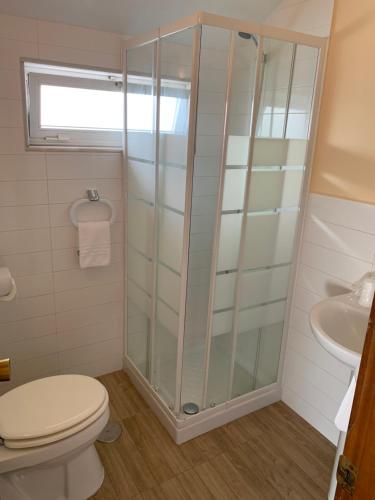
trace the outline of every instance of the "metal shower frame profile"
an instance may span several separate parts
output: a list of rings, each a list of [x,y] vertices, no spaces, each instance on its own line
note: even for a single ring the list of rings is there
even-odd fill
[[[198,11],[193,15],[139,37],[123,41],[123,67],[124,89],[126,94],[126,50],[154,43],[153,76],[153,87],[156,91],[156,113],[154,117],[155,147],[155,184],[153,243],[153,267],[149,350],[150,380],[144,378],[126,352],[127,330],[125,319],[125,342],[124,365],[136,386],[178,444],[209,430],[280,399],[281,393],[281,383],[287,331],[295,278],[297,255],[300,251],[300,242],[310,175],[310,167],[314,149],[328,39]],[[229,388],[227,400],[213,408],[207,408],[207,393],[210,353],[216,272],[219,244],[221,213],[224,184],[225,162],[228,138],[228,118],[234,55],[234,34],[240,32],[250,33],[258,38],[257,57],[247,167],[244,202],[248,203],[256,126],[262,88],[262,73],[264,64],[263,41],[267,38],[293,43],[293,50],[287,99],[289,104],[296,49],[296,43],[316,48],[319,52],[307,150],[305,162],[306,170],[301,198],[301,212],[295,236],[294,253],[288,291],[277,382],[232,399],[232,389],[238,326],[239,302],[235,300],[232,328],[232,341]],[[195,28],[193,35],[191,85],[187,157],[185,203],[179,305],[179,318],[177,339],[176,382],[173,408],[169,407],[155,389],[154,370],[157,275],[158,193],[159,170],[160,66],[160,46],[162,39],[190,28]],[[213,245],[204,359],[204,376],[201,413],[187,417],[181,414],[181,398],[189,257],[189,248],[197,116],[202,26],[223,28],[232,31],[228,60],[223,137],[220,160],[219,184]],[[237,296],[239,291],[244,252],[247,211],[244,206],[242,223],[236,284]],[[125,132],[123,147],[125,173],[127,169],[126,153],[127,144]],[[124,99],[124,129],[126,133],[126,99]],[[127,212],[125,208],[125,242],[127,229]],[[287,124],[287,117],[284,124],[284,138]],[[125,263],[125,283],[128,263]],[[127,300],[125,292],[125,318]]]

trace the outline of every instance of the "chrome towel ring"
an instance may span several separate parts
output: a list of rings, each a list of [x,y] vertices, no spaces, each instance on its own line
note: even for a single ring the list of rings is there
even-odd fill
[[[106,204],[111,210],[110,224],[113,224],[116,216],[116,210],[113,204],[110,200],[104,198],[100,198],[97,189],[87,189],[87,199],[82,198],[77,200],[71,205],[69,213],[70,213],[70,218],[73,225],[78,228],[77,209],[82,205],[87,203],[96,202],[100,202]]]

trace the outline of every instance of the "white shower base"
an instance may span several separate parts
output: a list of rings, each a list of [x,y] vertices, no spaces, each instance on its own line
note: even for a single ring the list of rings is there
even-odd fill
[[[136,388],[149,405],[163,425],[177,444],[181,444],[189,440],[213,429],[228,423],[247,414],[262,408],[280,400],[281,398],[281,390],[280,385],[276,383],[243,395],[229,401],[219,404],[215,407],[206,409],[195,415],[190,416],[184,415],[175,416],[160,397],[141,374],[129,358],[126,357],[124,361],[124,369],[131,379]],[[194,389],[194,384],[191,384],[191,389],[184,395],[190,397],[193,402],[197,394]]]

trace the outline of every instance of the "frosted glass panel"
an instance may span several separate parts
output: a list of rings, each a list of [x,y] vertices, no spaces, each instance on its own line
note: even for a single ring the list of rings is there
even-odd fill
[[[155,344],[153,365],[155,386],[167,405],[173,408],[175,403],[177,348],[179,329],[181,283],[180,277],[185,219],[184,215],[186,190],[186,173],[191,82],[192,48],[194,29],[189,29],[160,40],[160,84],[161,92],[160,105],[159,168],[157,202],[158,207],[157,246],[158,265],[156,269],[156,291]],[[171,128],[165,133],[168,122]]]
[[[252,269],[267,266],[272,266],[291,262],[293,254],[294,244],[294,238],[299,212],[289,212],[253,215],[248,215],[246,233],[244,265],[245,269]]]
[[[206,341],[212,253],[212,245],[215,229],[215,214],[219,184],[220,160],[221,156],[224,120],[224,110],[230,40],[230,31],[218,28],[202,26],[201,49],[199,72],[199,90],[197,112],[196,147],[194,165],[191,220],[186,312],[181,403],[194,402],[201,408],[203,395]]]
[[[279,300],[286,297],[288,289],[290,265],[277,267],[244,273],[240,285],[241,308],[251,307],[271,301]],[[235,282],[237,273],[231,273],[218,275],[216,279],[215,302],[214,310],[218,310],[230,308],[234,306],[234,296]]]
[[[155,191],[155,185],[154,181],[155,177],[155,167],[153,164],[129,159],[127,171],[128,175],[127,180],[127,185],[129,196],[141,199],[150,203],[154,203]]]
[[[128,203],[128,244],[136,249],[150,258],[152,258],[153,232],[154,222],[154,208],[146,203],[129,198]]]
[[[283,323],[281,322],[263,328],[261,329],[257,371],[255,388],[260,388],[276,382],[277,378],[279,362],[279,355],[281,347],[283,328]]]
[[[301,187],[304,173],[302,170],[298,171],[289,170],[287,171],[279,171],[266,170],[262,171],[253,171],[252,176],[249,199],[249,210],[265,210],[277,208],[295,207],[299,206]]]
[[[127,131],[128,154],[127,183],[127,246],[126,252],[128,273],[127,280],[127,353],[130,358],[144,376],[150,380],[150,338],[151,316],[151,301],[153,277],[152,268],[153,246],[153,230],[155,219],[154,207],[155,189],[155,138],[153,118],[155,111],[156,102],[155,95],[156,83],[154,75],[154,43],[143,47],[127,50],[127,118],[129,124],[133,123],[134,114],[131,104],[135,97],[144,97],[142,101],[143,111],[148,118],[144,123],[144,131]],[[141,73],[144,85],[142,94],[139,87],[134,86],[134,78]]]
[[[184,219],[183,215],[167,209],[159,209],[159,259],[174,270],[179,273],[181,266],[182,247],[183,241],[183,229]]]
[[[201,411],[277,382],[285,314],[294,255],[310,127],[318,53],[318,49],[258,36],[241,37],[238,32],[209,26],[200,26],[187,29],[138,48],[127,50],[127,100],[128,107],[127,158],[127,355],[171,410],[181,416],[184,403],[195,402]],[[193,80],[194,45],[201,42],[197,80]],[[190,110],[194,110],[195,129],[189,126]],[[195,145],[193,166],[187,154]],[[189,143],[190,132],[195,132],[195,142]],[[191,100],[197,83],[198,99]],[[160,88],[160,99],[156,98],[156,88]],[[157,53],[160,57],[157,66],[154,58]],[[185,212],[191,201],[191,214]],[[181,391],[175,391],[181,378]]]
[[[223,271],[237,268],[241,228],[242,216],[239,214],[224,214],[221,219],[221,226],[219,248],[217,271]]]

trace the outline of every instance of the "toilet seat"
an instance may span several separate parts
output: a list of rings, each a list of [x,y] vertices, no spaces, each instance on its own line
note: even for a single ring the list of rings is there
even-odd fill
[[[94,378],[80,375],[58,375],[60,376],[49,377],[31,382],[12,390],[0,397],[0,435],[7,448],[31,448],[55,442],[73,435],[85,428],[100,417],[106,410],[108,403],[108,394],[104,386]]]

